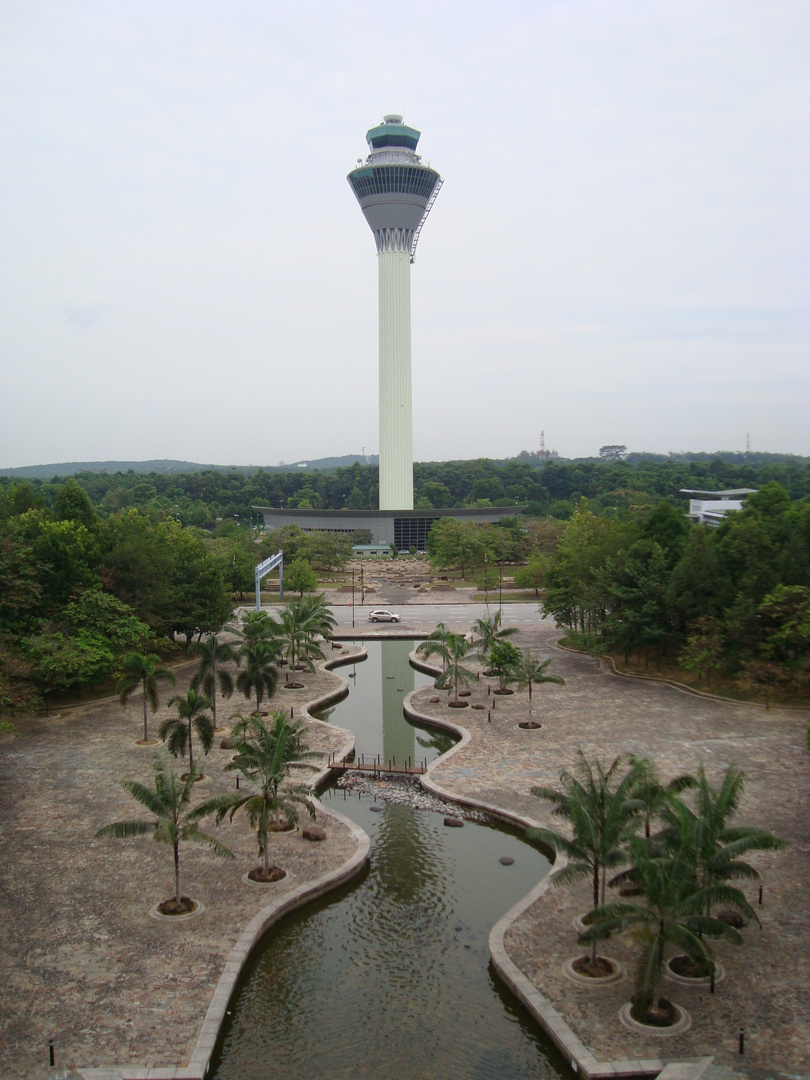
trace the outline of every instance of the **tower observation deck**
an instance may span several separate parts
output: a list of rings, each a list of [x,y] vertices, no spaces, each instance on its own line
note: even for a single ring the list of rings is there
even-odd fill
[[[413,510],[413,473],[410,296],[410,270],[421,229],[442,184],[439,174],[423,163],[416,151],[421,132],[405,125],[401,115],[389,114],[365,135],[371,153],[347,178],[374,235],[378,256],[379,334],[379,412],[380,510]]]

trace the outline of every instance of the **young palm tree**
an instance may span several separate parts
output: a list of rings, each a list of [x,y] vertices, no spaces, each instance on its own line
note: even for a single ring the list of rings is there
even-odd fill
[[[530,649],[521,651],[514,670],[516,683],[521,690],[524,686],[528,688],[528,710],[530,720],[532,712],[532,689],[534,684],[553,683],[559,685],[565,685],[564,680],[558,676],[545,674],[546,670],[552,661],[552,657],[542,661],[534,655]]]
[[[460,686],[466,685],[475,678],[475,672],[464,666],[463,661],[467,658],[473,658],[477,655],[471,652],[471,648],[464,634],[449,632],[443,642],[437,642],[437,647],[433,650],[435,655],[439,656],[442,660],[444,673],[441,679],[436,681],[436,686],[444,688],[452,686],[454,691],[454,705],[459,706],[459,690]]]
[[[249,611],[244,614],[240,625],[227,625],[225,629],[239,636],[243,644],[252,644],[258,640],[272,638],[274,633],[274,622],[266,611]]]
[[[152,814],[153,820],[127,820],[115,822],[100,829],[95,834],[96,838],[108,837],[125,838],[152,834],[155,840],[172,845],[174,856],[175,884],[175,906],[180,909],[181,897],[179,858],[179,846],[181,841],[207,844],[219,856],[233,858],[233,853],[218,840],[198,829],[194,812],[187,810],[195,778],[194,769],[190,770],[185,781],[181,781],[165,757],[156,754],[154,769],[155,776],[154,789],[135,781],[126,781],[121,785]]]
[[[277,636],[282,643],[282,650],[295,679],[295,672],[300,660],[309,670],[314,671],[313,658],[323,659],[324,655],[320,648],[314,643],[323,625],[323,611],[319,608],[313,608],[305,598],[303,601],[294,601],[281,611],[280,619],[275,625]]]
[[[755,914],[739,890],[720,882],[700,887],[694,880],[694,839],[689,821],[682,817],[681,844],[669,852],[663,852],[640,837],[633,837],[630,843],[633,868],[628,874],[644,892],[644,903],[620,901],[596,907],[592,925],[579,939],[583,944],[591,943],[594,950],[597,941],[615,931],[636,925],[646,928],[645,945],[638,967],[636,1005],[640,1012],[639,1019],[656,1017],[667,951],[681,952],[697,962],[709,960],[709,951],[703,938],[722,939],[735,944],[742,944],[742,936],[726,923],[705,913],[713,902],[720,901],[756,920]]]
[[[148,742],[147,704],[154,714],[160,706],[158,683],[165,680],[173,685],[177,682],[175,674],[161,663],[161,658],[155,653],[143,655],[133,652],[125,655],[122,660],[122,672],[116,688],[120,703],[123,707],[133,692],[141,687],[143,694],[143,713],[144,727],[143,744]]]
[[[206,711],[212,705],[209,698],[199,694],[193,689],[189,689],[185,695],[175,695],[170,699],[169,706],[177,705],[178,715],[167,718],[160,727],[160,736],[165,742],[168,736],[168,747],[174,757],[185,755],[188,748],[190,772],[194,770],[193,749],[193,729],[197,733],[205,753],[209,752],[214,740],[214,727],[212,719]]]
[[[606,772],[599,761],[589,764],[582,751],[578,749],[578,760],[573,772],[564,771],[561,776],[564,792],[544,787],[534,787],[531,794],[554,803],[554,814],[570,823],[572,838],[553,830],[541,828],[528,830],[527,836],[565,854],[570,861],[567,866],[553,872],[551,879],[554,885],[562,885],[587,877],[591,878],[593,907],[604,903],[607,870],[628,861],[627,847],[632,831],[633,818],[638,814],[638,804],[630,798],[638,777],[639,766],[631,766],[622,773],[625,763],[624,756],[617,757]],[[592,943],[591,964],[596,960],[596,939]]]
[[[490,616],[479,619],[474,622],[472,629],[473,636],[472,647],[488,665],[489,664],[493,647],[518,633],[518,627],[501,627],[502,611],[499,609]]]
[[[240,660],[245,660],[245,668],[237,675],[236,686],[240,693],[249,698],[254,692],[256,696],[256,713],[260,710],[262,700],[265,695],[270,696],[275,692],[279,673],[277,662],[281,643],[273,639],[263,637],[251,642],[246,640],[239,650]]]
[[[660,817],[669,805],[671,796],[677,795],[688,788],[696,786],[696,779],[687,773],[672,780],[665,786],[660,782],[655,765],[652,761],[631,755],[630,760],[632,765],[638,765],[639,769],[637,782],[631,795],[639,804],[640,817],[644,824],[645,839],[650,839],[652,822],[656,817]]]
[[[215,635],[211,635],[206,641],[191,644],[188,649],[188,654],[200,657],[200,666],[191,683],[191,688],[197,690],[202,689],[203,693],[211,700],[212,717],[215,730],[217,729],[217,688],[226,699],[231,697],[234,691],[234,680],[230,673],[223,665],[228,662],[240,663],[234,648],[230,643],[222,641]]]
[[[498,688],[497,693],[504,694],[509,692],[509,684],[517,680],[517,667],[520,661],[520,651],[509,641],[497,641],[489,651],[489,669],[488,674],[494,675],[498,680]]]
[[[435,629],[416,649],[416,654],[428,658],[437,654],[442,660],[442,675],[446,674],[446,648],[451,632],[445,622],[440,622]]]
[[[231,745],[236,752],[234,760],[225,767],[229,770],[237,770],[259,789],[255,793],[230,792],[213,798],[194,812],[201,817],[215,812],[218,824],[227,814],[231,820],[240,809],[245,809],[250,824],[257,834],[259,853],[263,858],[265,878],[270,875],[269,848],[269,834],[273,826],[278,826],[282,816],[295,826],[299,820],[296,804],[305,806],[312,818],[316,815],[311,788],[301,784],[280,786],[287,780],[292,763],[318,755],[307,750],[302,740],[302,726],[300,722],[288,723],[283,712],[273,713],[270,725],[260,716],[239,717],[231,736]]]

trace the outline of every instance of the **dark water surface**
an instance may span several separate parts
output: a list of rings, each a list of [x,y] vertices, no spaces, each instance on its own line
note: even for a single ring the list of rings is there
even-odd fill
[[[547,860],[535,849],[510,831],[467,822],[461,830],[444,827],[443,814],[380,802],[375,813],[373,800],[332,788],[321,795],[324,802],[357,821],[372,837],[371,864],[359,879],[283,921],[267,935],[249,962],[234,995],[210,1074],[216,1080],[264,1080],[322,1076],[337,1080],[371,1077],[387,1080],[521,1080],[571,1076],[533,1021],[501,985],[490,968],[487,942],[491,926],[549,870]],[[431,733],[413,728],[402,716],[402,696],[423,678],[406,665],[411,642],[367,643],[371,659],[356,666],[358,688],[328,716],[331,721],[356,732],[358,752],[413,756],[435,755]],[[498,862],[505,854],[516,860],[510,867]]]

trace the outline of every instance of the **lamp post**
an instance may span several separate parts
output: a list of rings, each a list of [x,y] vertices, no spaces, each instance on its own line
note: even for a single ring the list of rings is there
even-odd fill
[[[352,628],[355,629],[355,571],[353,567],[351,572],[352,576]]]

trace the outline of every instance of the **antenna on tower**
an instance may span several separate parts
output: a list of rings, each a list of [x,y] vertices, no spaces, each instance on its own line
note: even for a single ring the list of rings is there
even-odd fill
[[[746,453],[750,453],[750,433],[747,433],[746,438]]]

